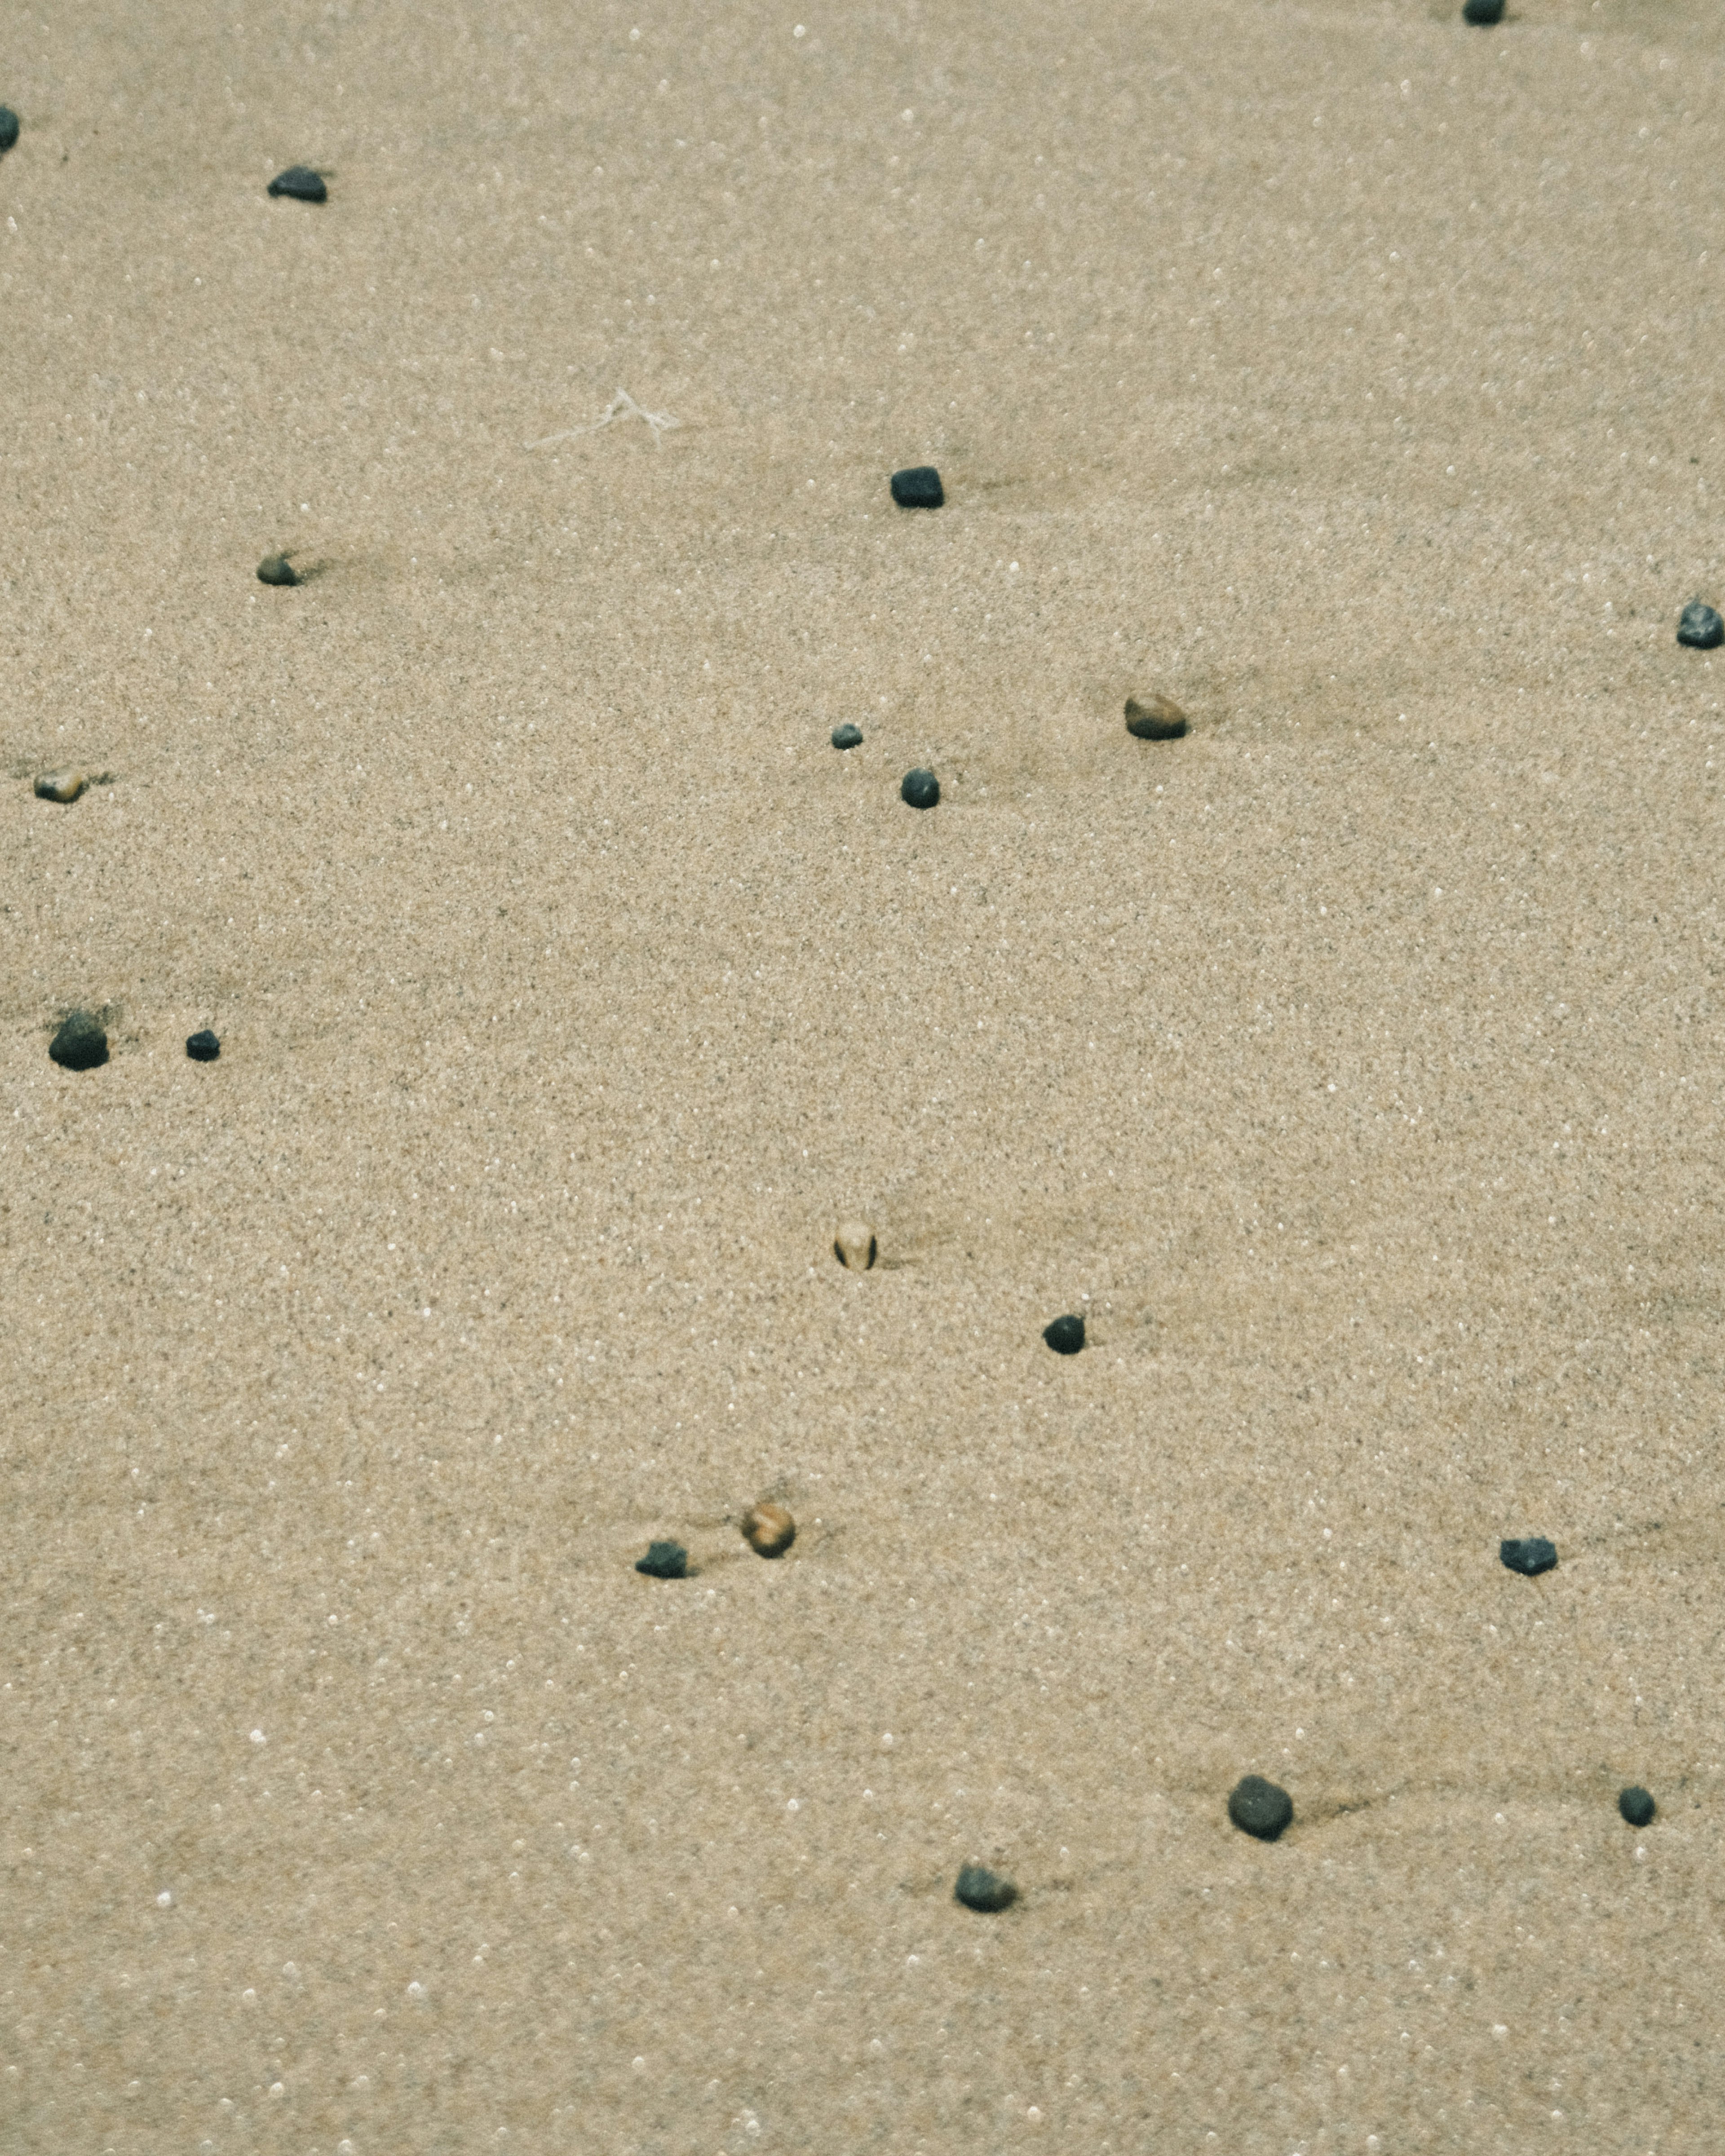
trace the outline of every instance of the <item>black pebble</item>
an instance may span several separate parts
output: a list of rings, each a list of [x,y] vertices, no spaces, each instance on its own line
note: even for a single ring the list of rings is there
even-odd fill
[[[941,797],[939,783],[934,773],[927,768],[916,767],[906,773],[901,789],[901,798],[909,805],[918,809],[931,809],[938,803]]]
[[[1293,1820],[1293,1806],[1286,1791],[1259,1775],[1247,1775],[1235,1786],[1228,1800],[1229,1818],[1236,1827],[1260,1840],[1275,1840]]]
[[[281,172],[269,184],[267,192],[270,197],[283,197],[316,203],[326,202],[327,191],[323,178],[313,170],[301,166],[295,166]]]
[[[891,495],[896,503],[903,507],[937,509],[943,506],[944,492],[937,469],[926,466],[903,470],[893,474],[891,482]]]
[[[1536,1576],[1554,1568],[1558,1563],[1558,1553],[1553,1543],[1545,1537],[1534,1537],[1517,1539],[1504,1539],[1500,1545],[1500,1558],[1504,1567],[1525,1576]]]
[[[680,1579],[687,1576],[687,1552],[684,1546],[673,1540],[652,1541],[645,1556],[636,1563],[634,1568],[640,1573],[655,1578],[668,1579]]]
[[[1689,603],[1681,611],[1677,630],[1677,639],[1680,644],[1705,649],[1716,648],[1725,642],[1725,620],[1717,610],[1697,598]]]
[[[1502,22],[1504,13],[1505,0],[1464,0],[1463,18],[1467,23],[1477,26],[1493,26]]]
[[[998,1913],[1010,1906],[1018,1897],[1018,1891],[1013,1882],[983,1866],[967,1863],[958,1872],[954,1892],[956,1900],[973,1911],[983,1913]]]
[[[1650,1825],[1656,1813],[1656,1804],[1650,1792],[1640,1785],[1634,1785],[1623,1789],[1618,1800],[1619,1811],[1625,1822],[1638,1829]]]
[[[284,587],[298,585],[300,579],[285,555],[274,554],[265,557],[259,563],[256,571],[257,578],[267,585]]]
[[[831,744],[835,749],[844,751],[861,745],[864,737],[860,729],[854,724],[845,723],[834,729],[830,736]]]
[[[1081,1315],[1064,1315],[1051,1322],[1044,1330],[1042,1337],[1049,1348],[1059,1355],[1070,1356],[1081,1352],[1086,1345],[1086,1320]]]
[[[99,1067],[109,1060],[108,1040],[103,1026],[90,1013],[75,1010],[65,1019],[51,1040],[49,1052],[53,1061],[68,1070],[84,1070]]]
[[[14,146],[19,136],[20,125],[18,116],[9,108],[0,105],[0,155],[8,151]]]
[[[216,1060],[220,1055],[220,1041],[213,1030],[203,1029],[189,1036],[186,1042],[186,1053],[190,1059],[205,1062]]]

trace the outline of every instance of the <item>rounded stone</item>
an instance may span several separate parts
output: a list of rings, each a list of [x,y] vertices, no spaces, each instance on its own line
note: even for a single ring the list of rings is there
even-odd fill
[[[831,744],[836,750],[845,751],[863,744],[864,737],[860,727],[851,723],[845,723],[835,728],[830,737]]]
[[[1633,1827],[1640,1829],[1651,1824],[1656,1815],[1657,1806],[1651,1793],[1640,1785],[1631,1785],[1622,1789],[1618,1799],[1618,1808],[1624,1820]]]
[[[1228,1814],[1232,1823],[1241,1830],[1263,1840],[1275,1840],[1293,1820],[1293,1805],[1286,1790],[1264,1778],[1255,1774],[1245,1777],[1232,1791],[1228,1800]]]
[[[851,1219],[841,1223],[836,1231],[833,1245],[834,1255],[846,1269],[859,1271],[870,1269],[875,1263],[878,1253],[877,1238],[872,1227],[865,1222]]]
[[[1679,644],[1702,649],[1715,649],[1725,641],[1725,619],[1717,610],[1697,598],[1691,601],[1681,611],[1676,634]]]
[[[954,1899],[967,1907],[979,1913],[999,1913],[1018,1899],[1018,1890],[1011,1881],[984,1866],[968,1863],[960,1868],[955,1885]]]
[[[266,556],[258,565],[256,574],[258,580],[271,586],[287,587],[297,585],[300,580],[285,554],[277,553]]]
[[[80,1071],[99,1067],[109,1060],[108,1038],[101,1024],[90,1012],[78,1010],[69,1014],[53,1036],[49,1050],[52,1060],[64,1069]]]
[[[20,124],[18,116],[8,107],[0,105],[0,155],[8,151],[18,143],[20,130]]]
[[[1505,10],[1505,0],[1465,0],[1462,13],[1465,22],[1476,26],[1493,26],[1502,22]]]
[[[891,497],[898,506],[907,508],[937,509],[944,504],[944,492],[938,470],[931,465],[901,470],[893,474],[891,481]]]
[[[932,771],[916,767],[906,773],[901,783],[901,794],[902,800],[913,808],[921,810],[931,809],[938,803],[942,795],[938,781]]]
[[[1158,694],[1153,694],[1142,701],[1129,697],[1125,703],[1125,719],[1127,732],[1138,739],[1158,741],[1180,738],[1189,732],[1188,717],[1178,705]]]
[[[187,1038],[185,1046],[188,1058],[203,1062],[216,1060],[220,1054],[220,1042],[214,1032],[206,1029],[194,1033]]]
[[[645,1555],[636,1562],[634,1568],[638,1573],[654,1578],[666,1579],[680,1579],[687,1576],[688,1554],[685,1547],[675,1540],[653,1540]]]
[[[1086,1346],[1086,1320],[1082,1315],[1064,1315],[1053,1320],[1044,1330],[1042,1336],[1047,1346],[1055,1353],[1065,1356],[1076,1355]]]
[[[1507,1538],[1500,1543],[1500,1559],[1505,1567],[1522,1575],[1533,1577],[1553,1568],[1558,1562],[1557,1548],[1549,1539],[1540,1537]]]
[[[267,192],[271,198],[285,198],[316,203],[326,202],[327,192],[324,180],[316,172],[303,166],[295,166],[285,169],[269,183]]]
[[[757,1554],[768,1558],[777,1558],[791,1547],[797,1533],[794,1520],[787,1508],[773,1502],[764,1501],[754,1504],[744,1515],[741,1525],[743,1537]]]
[[[69,803],[76,800],[89,784],[87,775],[81,770],[74,769],[39,775],[33,783],[34,795],[39,798],[61,803]]]

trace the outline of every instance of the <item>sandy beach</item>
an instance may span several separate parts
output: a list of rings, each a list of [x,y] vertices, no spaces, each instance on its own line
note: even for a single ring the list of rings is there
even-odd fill
[[[1702,0],[1515,0],[1495,29],[1425,0],[898,5],[131,7],[11,12],[0,81],[21,133],[0,164],[2,1091],[0,1094],[0,2144],[22,2153],[1002,2156],[1018,2149],[1332,2156],[1537,2149],[1664,2156],[1724,2146],[1720,784],[1725,654],[1677,644],[1685,603],[1724,603],[1720,264],[1725,244],[1725,48]],[[1287,1789],[1294,1823],[1271,1843],[1230,1825],[1229,1790],[1251,1773]],[[102,1017],[110,1060],[69,1071],[47,1045],[75,1009]],[[1183,739],[1132,739],[1122,705],[1160,693],[1190,715]],[[789,1553],[764,1562],[738,1531],[757,1498],[795,1515]],[[997,1915],[954,1901],[967,1861],[1017,1885]],[[891,473],[937,466],[944,506],[896,508]],[[1499,1542],[1538,1535],[1559,1563],[1517,1577]],[[295,163],[326,176],[321,204],[265,193]],[[686,1547],[683,1580],[634,1569],[653,1539]],[[871,1269],[834,1259],[847,1221],[874,1232]],[[75,767],[99,783],[61,804],[33,781]],[[1081,1313],[1084,1352],[1051,1353],[1042,1328]]]

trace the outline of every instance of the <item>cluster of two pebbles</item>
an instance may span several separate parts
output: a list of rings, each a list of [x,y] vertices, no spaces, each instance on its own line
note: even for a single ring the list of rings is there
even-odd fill
[[[782,1557],[795,1541],[797,1528],[789,1510],[776,1502],[762,1500],[752,1506],[743,1515],[739,1527],[743,1540],[759,1555],[770,1560]],[[669,1538],[652,1541],[644,1556],[635,1562],[635,1571],[649,1578],[677,1581],[689,1577],[689,1552],[683,1543]]]

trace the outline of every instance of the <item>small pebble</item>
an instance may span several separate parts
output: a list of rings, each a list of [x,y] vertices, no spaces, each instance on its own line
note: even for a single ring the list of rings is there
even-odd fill
[[[0,156],[9,151],[15,146],[19,136],[20,123],[17,114],[8,107],[0,105]]]
[[[1631,1785],[1622,1789],[1618,1800],[1618,1806],[1621,1817],[1634,1828],[1640,1829],[1651,1824],[1656,1812],[1656,1804],[1650,1792],[1640,1785]]]
[[[1142,702],[1129,697],[1125,703],[1125,717],[1127,732],[1138,739],[1161,741],[1182,737],[1189,731],[1186,715],[1175,703],[1158,694],[1152,694]]]
[[[1086,1321],[1082,1315],[1064,1315],[1051,1322],[1044,1330],[1042,1337],[1049,1348],[1058,1354],[1065,1356],[1076,1355],[1086,1346]]]
[[[213,1030],[202,1029],[187,1037],[185,1045],[187,1057],[204,1063],[217,1060],[220,1053],[220,1041]]]
[[[840,1224],[836,1232],[833,1247],[839,1262],[850,1270],[869,1270],[875,1262],[878,1252],[877,1240],[874,1230],[867,1223],[850,1219]]]
[[[1229,1818],[1236,1827],[1260,1840],[1275,1840],[1293,1820],[1293,1805],[1286,1791],[1264,1778],[1255,1774],[1245,1777],[1231,1792],[1228,1803]]]
[[[637,1561],[634,1568],[638,1573],[654,1578],[667,1579],[680,1579],[687,1576],[688,1553],[685,1547],[674,1540],[656,1540],[651,1543],[644,1557]]]
[[[862,744],[864,737],[860,727],[851,723],[845,723],[834,729],[830,737],[832,746],[839,751],[849,750]]]
[[[302,165],[286,168],[270,182],[267,192],[271,198],[282,197],[316,203],[326,202],[327,191],[323,179],[317,172]]]
[[[52,1060],[64,1069],[80,1071],[101,1066],[110,1059],[105,1030],[95,1015],[82,1010],[72,1012],[63,1022],[50,1041],[49,1052]]]
[[[1719,612],[1697,598],[1690,602],[1681,611],[1677,630],[1677,639],[1681,645],[1705,649],[1715,649],[1725,641],[1725,619]]]
[[[743,1517],[741,1532],[752,1548],[764,1558],[777,1558],[789,1548],[796,1536],[795,1521],[786,1507],[773,1502],[762,1501],[752,1507]]]
[[[1554,1568],[1558,1563],[1558,1553],[1553,1543],[1545,1537],[1534,1537],[1517,1539],[1504,1539],[1500,1545],[1500,1557],[1503,1566],[1524,1576],[1536,1576]]]
[[[36,798],[67,804],[76,800],[89,783],[86,774],[81,770],[74,769],[39,776],[34,780],[33,789]]]
[[[256,571],[257,578],[267,585],[283,587],[297,585],[300,580],[285,554],[278,553],[267,556],[259,562]]]
[[[997,1913],[1009,1907],[1018,1897],[1018,1891],[1013,1882],[986,1867],[968,1863],[958,1872],[954,1891],[955,1899],[971,1910],[983,1913]]]
[[[901,783],[901,797],[908,805],[918,809],[931,809],[938,803],[941,795],[938,780],[932,771],[923,767],[916,767],[907,773]]]
[[[1462,13],[1465,22],[1476,26],[1493,26],[1502,22],[1505,8],[1505,0],[1465,0]]]
[[[897,505],[908,508],[937,509],[943,506],[944,494],[939,472],[932,466],[905,469],[893,474],[890,485],[892,498]]]

